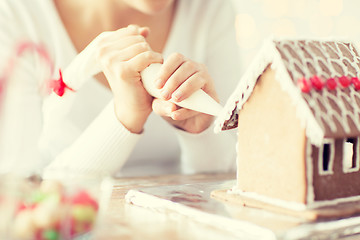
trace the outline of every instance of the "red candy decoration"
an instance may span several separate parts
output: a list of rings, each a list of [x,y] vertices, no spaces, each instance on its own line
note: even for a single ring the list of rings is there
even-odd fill
[[[350,86],[351,84],[353,85],[355,90],[360,90],[360,79],[357,77],[353,77],[351,78],[347,76],[342,76],[338,78],[329,78],[325,81],[324,81],[318,76],[315,75],[308,80],[305,77],[299,78],[297,84],[301,91],[305,93],[309,93],[312,88],[319,91],[323,89],[324,86],[326,86],[328,90],[334,90],[338,87],[339,83],[342,88],[346,88]]]
[[[327,78],[326,85],[329,90],[333,90],[336,89],[337,85],[337,83],[335,79],[333,78],[329,78],[328,80]]]
[[[307,93],[309,93],[312,87],[310,82],[308,82],[306,78],[302,77],[304,78],[300,78],[298,81],[298,85],[302,92]]]
[[[5,77],[0,77],[0,97],[4,89],[5,81],[6,80]]]
[[[342,87],[346,88],[347,87],[351,84],[351,80],[346,76],[343,76],[339,78],[339,83],[340,83]]]
[[[322,80],[319,76],[314,75],[314,76],[310,78],[310,81],[313,86],[316,90],[322,90],[322,89],[324,86],[324,84]]]
[[[59,79],[57,80],[51,80],[49,84],[50,89],[52,89],[58,96],[62,97],[64,95],[65,91],[65,89],[70,89],[68,90],[74,91],[74,90],[67,86],[63,80],[61,69],[59,69]]]
[[[73,203],[71,204],[89,205],[93,207],[97,210],[98,208],[98,203],[93,198],[90,194],[83,190],[81,190],[74,196],[73,197],[71,201]]]
[[[360,81],[358,77],[353,77],[352,79],[351,77],[351,82],[354,86],[355,90],[360,90]]]

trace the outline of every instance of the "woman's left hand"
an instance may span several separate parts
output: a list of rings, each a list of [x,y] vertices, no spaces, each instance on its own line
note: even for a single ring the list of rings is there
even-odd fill
[[[219,101],[215,90],[214,83],[207,70],[205,65],[190,60],[178,53],[174,53],[165,61],[161,68],[155,85],[161,90],[162,99],[154,99],[152,106],[154,112],[165,118],[170,123],[176,127],[191,133],[199,133],[205,130],[212,124],[214,117],[207,114],[200,113],[195,111],[179,107],[175,104],[169,101],[171,99],[175,102],[179,102],[185,99],[199,89],[202,89],[217,101]]]

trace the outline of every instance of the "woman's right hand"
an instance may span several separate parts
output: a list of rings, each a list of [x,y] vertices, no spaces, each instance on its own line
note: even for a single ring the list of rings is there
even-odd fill
[[[100,65],[102,70],[106,77],[113,94],[115,107],[115,112],[119,121],[130,131],[134,133],[141,133],[145,123],[152,110],[152,98],[147,92],[142,85],[140,72],[153,63],[163,63],[162,54],[152,51],[146,39],[150,29],[133,25],[129,26],[110,33],[106,32],[99,35],[100,39],[98,45],[97,60]]]

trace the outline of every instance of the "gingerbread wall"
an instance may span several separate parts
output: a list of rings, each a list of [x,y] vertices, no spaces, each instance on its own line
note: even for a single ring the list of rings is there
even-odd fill
[[[275,79],[275,74],[269,67],[259,79],[251,96],[239,113],[238,140],[238,174],[237,185],[241,190],[249,192],[255,192],[267,196],[284,200],[305,203],[306,198],[305,145],[306,140],[305,135],[305,131],[300,122],[296,116],[296,110],[288,94],[281,89],[279,84]]]

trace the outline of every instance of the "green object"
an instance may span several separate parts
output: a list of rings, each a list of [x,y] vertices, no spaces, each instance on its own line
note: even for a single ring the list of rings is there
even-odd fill
[[[59,233],[55,230],[49,229],[51,230],[44,230],[42,235],[44,239],[49,240],[57,240],[61,239],[59,237]]]
[[[34,203],[38,203],[42,201],[47,198],[49,194],[47,194],[41,191],[37,190],[38,191],[34,191],[31,195],[30,201]]]

